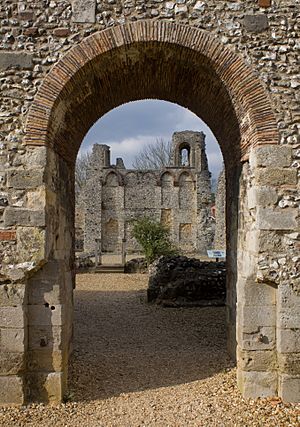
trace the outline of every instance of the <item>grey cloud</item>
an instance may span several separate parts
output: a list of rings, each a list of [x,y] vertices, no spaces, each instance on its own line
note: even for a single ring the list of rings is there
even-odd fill
[[[98,120],[91,128],[84,138],[81,148],[82,151],[90,150],[94,143],[104,143],[111,146],[112,160],[114,161],[116,157],[123,157],[125,163],[127,167],[131,167],[132,162],[137,152],[142,148],[144,144],[154,142],[158,136],[170,141],[174,131],[187,130],[202,130],[206,135],[206,142],[209,165],[209,167],[214,177],[216,178],[222,166],[222,155],[218,144],[214,136],[206,124],[194,114],[179,105],[164,101],[150,100],[132,102],[123,105],[111,111]]]

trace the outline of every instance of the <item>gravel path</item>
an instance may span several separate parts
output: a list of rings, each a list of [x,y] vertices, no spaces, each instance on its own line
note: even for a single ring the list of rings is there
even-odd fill
[[[225,311],[224,307],[177,309],[168,309],[145,303],[146,275],[103,274],[99,275],[86,274],[77,276],[77,289],[75,293],[75,324],[74,351],[71,362],[69,403],[54,406],[32,405],[26,408],[0,408],[0,426],[78,426],[129,427],[242,426],[300,426],[300,405],[283,404],[278,398],[244,401],[236,387],[235,368],[226,353],[225,328]]]

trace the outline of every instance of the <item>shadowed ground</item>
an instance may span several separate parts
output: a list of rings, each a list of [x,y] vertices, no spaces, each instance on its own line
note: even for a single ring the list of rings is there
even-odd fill
[[[75,324],[74,351],[70,365],[70,393],[66,395],[67,403],[49,406],[38,404],[20,408],[0,408],[0,426],[7,427],[170,427],[273,427],[300,426],[300,405],[284,404],[277,398],[243,400],[236,386],[236,371],[225,352],[225,321],[224,308],[171,309],[148,305],[144,302],[147,277],[142,275],[94,274],[77,275],[77,289],[75,293]]]
[[[147,277],[143,275],[113,275],[88,276],[78,277],[79,282],[75,296],[75,324],[74,347],[70,374],[71,386],[75,391],[76,398],[85,399],[105,398],[123,393],[170,386],[202,379],[233,366],[226,352],[225,319],[225,307],[211,308],[168,309],[145,303]]]

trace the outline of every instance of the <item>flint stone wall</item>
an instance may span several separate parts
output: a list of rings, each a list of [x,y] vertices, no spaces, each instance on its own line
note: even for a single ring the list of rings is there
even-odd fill
[[[57,0],[37,0],[33,2],[14,2],[3,0],[0,4],[0,126],[0,260],[1,264],[0,337],[1,350],[7,360],[17,357],[19,362],[13,365],[3,364],[0,374],[0,403],[19,404],[33,400],[60,401],[66,389],[68,355],[72,333],[73,236],[74,202],[73,197],[74,163],[79,146],[88,127],[103,114],[123,102],[150,97],[169,100],[188,107],[205,120],[215,133],[223,152],[227,174],[227,275],[228,348],[233,356],[237,344],[238,383],[244,397],[279,395],[286,401],[300,401],[300,355],[299,291],[300,272],[299,191],[300,147],[299,0],[266,0],[151,2],[104,1],[76,2]],[[101,90],[97,80],[113,67],[120,72],[120,80],[101,79]],[[18,288],[22,290],[14,307],[10,308],[8,296]],[[233,122],[237,124],[237,132],[231,132]],[[83,67],[90,59],[94,67]],[[215,82],[207,89],[206,80]]]
[[[147,293],[148,301],[171,306],[186,306],[225,305],[226,295],[226,270],[224,262],[203,262],[197,259],[180,256],[171,256],[169,257],[162,257],[149,267],[150,274]]]
[[[108,252],[121,253],[124,238],[126,242],[126,251],[130,253],[142,251],[140,247],[132,235],[132,220],[144,217],[149,217],[163,223],[170,231],[170,237],[174,244],[184,252],[189,253],[199,252],[204,253],[212,247],[214,231],[214,221],[210,214],[211,196],[211,185],[205,149],[205,135],[201,132],[184,131],[174,133],[172,140],[172,159],[170,165],[160,170],[127,170],[124,165],[122,159],[118,159],[116,165],[110,165],[110,153],[108,145],[95,145],[93,151],[87,184],[84,190],[85,206],[85,237],[84,247],[87,252],[95,250],[96,239],[100,239],[102,252]],[[190,149],[189,158],[190,163],[184,166],[181,165],[180,151],[182,147]]]
[[[225,215],[226,209],[226,185],[225,170],[224,167],[218,178],[215,203],[216,210],[215,227],[214,241],[213,246],[214,244],[214,249],[218,250],[222,249],[226,250],[226,213]]]

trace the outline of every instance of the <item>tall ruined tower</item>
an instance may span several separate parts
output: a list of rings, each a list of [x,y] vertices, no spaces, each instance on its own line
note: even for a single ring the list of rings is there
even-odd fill
[[[84,245],[85,251],[95,251],[96,239],[102,239],[101,227],[102,207],[102,178],[104,169],[110,167],[110,147],[104,144],[94,144],[93,147],[91,162],[87,175],[87,181],[85,191],[85,205],[86,209],[85,216]]]
[[[214,224],[211,217],[210,210],[212,200],[211,197],[211,175],[208,168],[208,163],[206,153],[205,135],[203,132],[187,131],[182,131],[173,133],[172,142],[172,146],[171,167],[179,168],[184,170],[188,173],[192,173],[196,194],[195,209],[196,239],[196,248],[199,253],[206,253],[207,249],[211,248],[214,232]],[[191,202],[187,187],[184,191],[186,199],[186,209],[189,209]],[[179,180],[179,188],[188,186]]]
[[[205,149],[205,135],[203,132],[187,131],[182,131],[178,132],[175,132],[172,137],[172,149],[171,164],[173,167],[177,167],[182,168],[187,167],[196,169],[197,172],[208,170],[208,166],[206,154]]]

